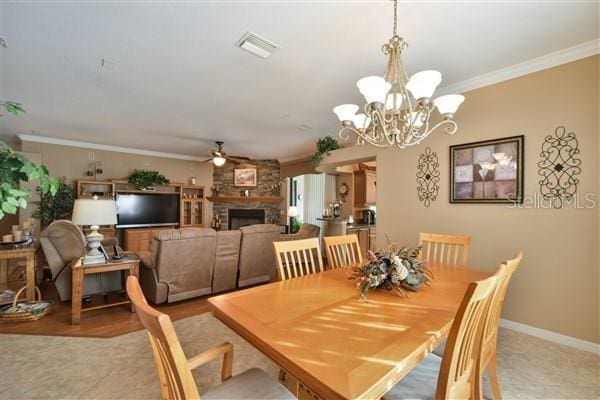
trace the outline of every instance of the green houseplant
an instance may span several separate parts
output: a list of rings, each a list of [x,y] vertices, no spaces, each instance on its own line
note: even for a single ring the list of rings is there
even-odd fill
[[[27,200],[31,195],[30,191],[20,188],[20,182],[29,182],[38,180],[40,183],[40,194],[54,196],[57,192],[59,183],[57,179],[50,176],[47,169],[44,165],[36,165],[21,154],[14,151],[7,145],[0,140],[0,218],[1,220],[5,214],[16,214],[19,207],[23,209],[27,207]]]
[[[59,180],[59,185],[55,195],[45,194],[40,193],[40,202],[36,211],[34,212],[33,217],[38,218],[41,222],[42,227],[46,227],[55,220],[64,219],[70,219],[71,217],[75,199],[75,190],[72,185],[67,183],[64,177]],[[41,192],[39,186],[37,190]]]
[[[157,171],[141,170],[136,170],[128,177],[128,182],[132,184],[139,190],[145,190],[150,189],[156,186],[165,185],[169,184],[171,182],[165,176],[161,174]]]
[[[319,165],[323,159],[324,155],[330,155],[331,151],[336,150],[341,148],[337,140],[330,136],[326,136],[318,140],[316,146],[317,150],[312,157],[312,165],[315,167]]]

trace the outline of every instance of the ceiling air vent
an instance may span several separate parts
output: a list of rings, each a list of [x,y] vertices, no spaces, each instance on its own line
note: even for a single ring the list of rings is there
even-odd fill
[[[268,58],[274,52],[280,47],[266,39],[260,37],[251,31],[247,31],[236,44],[236,46],[264,59]]]

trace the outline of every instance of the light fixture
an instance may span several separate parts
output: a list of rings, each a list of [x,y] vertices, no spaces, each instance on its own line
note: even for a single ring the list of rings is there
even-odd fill
[[[224,165],[226,161],[227,160],[223,157],[219,156],[214,156],[212,160],[214,165],[218,167],[220,167]]]
[[[107,261],[104,256],[99,250],[103,235],[98,232],[99,225],[117,225],[117,219],[116,204],[114,200],[100,200],[96,199],[79,199],[75,200],[73,209],[72,218],[73,224],[83,226],[90,225],[91,231],[86,237],[87,245],[89,250],[82,263],[86,264],[103,263]]]
[[[397,0],[394,0],[394,13],[393,36],[382,49],[388,60],[385,77],[371,76],[360,79],[357,83],[357,87],[365,99],[364,114],[356,114],[360,106],[352,104],[346,104],[335,107],[333,110],[342,124],[338,137],[349,141],[351,132],[357,136],[356,144],[362,146],[365,142],[377,147],[386,148],[395,146],[402,149],[419,143],[438,128],[444,126],[445,133],[454,134],[457,130],[454,114],[464,100],[464,96],[455,94],[442,96],[432,100],[435,91],[441,82],[441,72],[429,70],[416,73],[409,78],[401,58],[402,51],[407,47],[407,43],[397,35]],[[431,126],[430,122],[431,114],[435,107],[442,116],[442,120]]]
[[[280,47],[268,40],[259,36],[251,31],[247,31],[238,41],[235,46],[247,51],[252,54],[265,59],[271,56],[271,55]]]

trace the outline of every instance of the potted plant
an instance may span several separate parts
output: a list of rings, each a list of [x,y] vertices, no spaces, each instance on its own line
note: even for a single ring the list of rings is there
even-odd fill
[[[141,170],[136,170],[128,177],[128,182],[132,184],[139,190],[154,190],[155,186],[167,185],[171,182],[165,176],[161,174],[157,171]]]
[[[57,192],[59,183],[57,179],[50,176],[47,169],[44,165],[37,165],[30,161],[24,156],[14,151],[7,145],[0,141],[0,220],[6,214],[16,214],[19,207],[25,209],[27,206],[27,199],[32,195],[28,190],[20,188],[20,182],[40,181],[40,193],[46,195],[54,196]]]
[[[36,211],[34,212],[33,217],[39,219],[42,227],[46,227],[55,220],[64,219],[70,219],[71,217],[75,199],[75,191],[72,185],[68,184],[63,176],[59,181],[59,185],[57,190],[55,196],[40,193],[40,202]],[[39,186],[37,190],[41,192]]]
[[[324,137],[318,140],[316,146],[317,150],[312,157],[312,165],[315,167],[319,165],[323,159],[324,155],[330,155],[331,151],[336,150],[341,148],[337,140],[329,136]]]

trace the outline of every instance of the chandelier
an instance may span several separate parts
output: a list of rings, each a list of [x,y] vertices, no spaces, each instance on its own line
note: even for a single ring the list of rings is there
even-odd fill
[[[370,76],[360,79],[357,83],[357,87],[366,100],[363,113],[356,114],[360,107],[354,104],[345,104],[335,107],[333,111],[342,123],[338,136],[344,140],[349,140],[352,133],[357,136],[356,144],[362,146],[365,142],[380,148],[387,148],[395,146],[401,149],[410,146],[418,144],[432,132],[443,126],[446,134],[454,134],[457,130],[457,125],[453,118],[456,111],[465,98],[461,95],[453,94],[431,99],[437,87],[441,82],[441,72],[430,70],[418,72],[409,78],[401,58],[402,51],[409,45],[397,34],[397,0],[394,0],[394,16],[393,37],[382,48],[383,53],[389,57],[384,77]],[[435,107],[443,117],[434,125],[430,124],[430,118]]]

